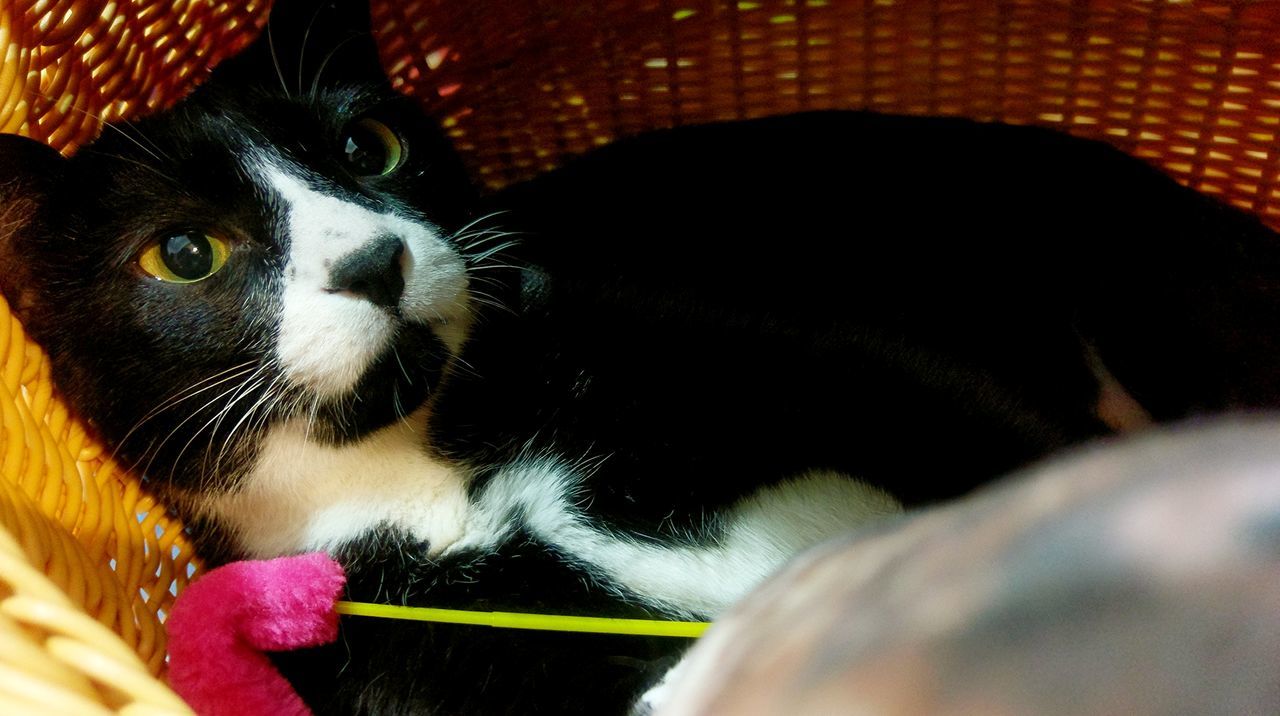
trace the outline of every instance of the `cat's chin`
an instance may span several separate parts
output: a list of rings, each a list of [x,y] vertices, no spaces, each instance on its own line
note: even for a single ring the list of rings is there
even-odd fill
[[[313,438],[327,443],[340,444],[358,440],[383,427],[407,417],[427,402],[442,380],[453,354],[447,339],[431,326],[411,322],[399,325],[394,337],[371,363],[352,388],[341,395],[318,400],[310,414],[301,416],[311,422],[310,434]]]

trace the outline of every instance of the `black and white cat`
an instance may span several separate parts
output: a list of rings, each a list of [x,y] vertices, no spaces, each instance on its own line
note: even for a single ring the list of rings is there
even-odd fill
[[[1109,432],[1098,406],[1114,375],[1155,419],[1280,403],[1280,246],[1257,220],[1193,192],[1110,148],[1045,131],[951,120],[823,113],[674,130],[622,141],[532,182],[481,197],[441,134],[383,79],[370,42],[344,6],[281,3],[268,34],[171,111],[112,129],[70,159],[18,136],[0,140],[0,284],[33,335],[49,350],[62,391],[183,516],[211,562],[327,549],[346,564],[351,598],[432,606],[629,616],[713,617],[799,549],[903,508],[954,497],[1059,447]],[[278,658],[304,698],[320,713],[624,713],[674,663],[683,644],[661,639],[486,631],[349,619],[336,645]]]

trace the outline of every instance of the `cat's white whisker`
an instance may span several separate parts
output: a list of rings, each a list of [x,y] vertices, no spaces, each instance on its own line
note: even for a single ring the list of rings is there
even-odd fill
[[[188,423],[199,415],[205,410],[223,398],[234,393],[242,388],[242,383],[220,393],[192,412],[180,422],[158,443],[149,447],[150,457],[146,465],[141,471],[144,476],[149,475],[151,467],[159,453],[172,437]],[[172,461],[170,478],[172,481],[173,473],[179,460]]]
[[[149,419],[181,402],[245,373],[253,371],[251,367],[255,361],[250,360],[236,365],[207,377],[179,391],[144,415],[143,420]],[[236,375],[226,375],[234,371]]]
[[[194,432],[175,458],[175,462],[180,462],[182,457],[194,441],[212,424],[212,428],[208,433],[209,448],[204,452],[201,464],[201,472],[210,475],[209,454],[212,450],[220,426],[233,407],[265,382],[265,377],[259,376],[255,378],[251,378],[242,383],[235,395],[211,418]]]
[[[399,386],[392,384],[392,397],[393,409],[398,420],[404,420],[406,416],[399,394]]]
[[[303,71],[305,66],[304,62],[312,31],[319,16],[322,10],[322,6],[318,4],[311,17],[303,34],[299,49],[297,73],[297,94],[302,96],[303,88]],[[314,98],[315,86],[313,83],[311,95]]]
[[[213,469],[215,473],[220,472],[223,459],[230,447],[236,444],[236,434],[242,426],[248,423],[246,428],[247,432],[253,432],[253,420],[259,408],[274,401],[275,394],[280,388],[282,375],[277,373],[262,392],[259,398],[232,427],[223,440],[223,444],[214,461]],[[269,416],[271,411],[269,409],[262,412],[262,416]]]
[[[460,369],[464,370],[473,377],[480,377],[479,371],[469,362],[459,355],[452,356],[449,366],[451,370],[456,370]]]
[[[314,99],[316,95],[322,75],[327,68],[329,63],[341,48],[348,43],[358,39],[357,35],[352,35],[336,43],[332,49],[327,53],[314,74],[310,91],[310,96]]]
[[[413,385],[413,379],[404,365],[397,349],[393,343],[391,349],[393,355],[406,381],[409,385]]]
[[[477,264],[497,254],[502,251],[507,250],[519,244],[515,241],[508,241],[490,248],[478,254],[467,256],[469,263]]]
[[[483,306],[505,314],[515,315],[516,310],[498,297],[487,292],[472,288],[468,290],[467,303],[458,302],[453,305],[457,310],[470,312],[478,320],[483,320],[483,314],[478,313],[477,308]],[[479,277],[471,277],[475,280]]]
[[[260,364],[251,374],[242,380],[240,390],[227,404],[222,407],[217,416],[217,421],[214,426],[213,431],[215,434],[231,407],[235,405],[264,375],[265,364]]]
[[[283,91],[286,97],[291,97],[289,89],[275,49],[274,37],[270,20],[268,20],[267,26],[265,32],[267,39],[268,47],[274,69]]]
[[[244,380],[242,389],[238,395],[234,396],[219,412],[217,420],[210,433],[211,444],[223,422],[233,406],[246,396],[262,387],[262,382],[266,380],[268,364],[262,363],[254,374]],[[280,378],[278,373],[267,382],[267,388],[260,392],[259,400],[245,412],[224,438],[222,442],[222,448],[214,462],[214,470],[217,471],[223,454],[233,441],[236,430],[245,419],[252,415],[254,408],[261,402],[261,396]],[[204,464],[207,468],[208,453],[206,452]]]
[[[488,231],[482,231],[461,236],[454,239],[457,243],[467,242],[460,248],[465,253],[472,252],[489,243],[513,236],[518,236],[518,232]],[[521,242],[518,239],[507,242],[512,246],[517,245]]]
[[[501,281],[494,277],[484,276],[477,276],[469,274],[468,277],[470,285],[471,284],[477,283],[493,287],[499,290],[501,290],[508,287]],[[475,289],[470,289],[472,294],[476,293]]]
[[[316,395],[313,397],[304,434],[305,438],[309,441],[311,438],[315,424],[317,420],[321,402],[320,396]]]
[[[473,220],[459,229],[455,233],[455,237],[463,234],[484,221],[509,213],[509,210],[497,210],[479,217]]]
[[[150,172],[175,185],[179,184],[179,181],[174,177],[162,171],[156,167],[145,163],[119,154],[102,152],[91,149],[86,149],[85,152],[90,153],[95,153],[115,160],[129,163]]]
[[[96,121],[104,128],[109,128],[129,140],[145,153],[160,162],[168,161],[172,164],[173,161],[154,141],[138,130],[132,122],[124,121],[106,122],[102,116],[73,105],[70,109]],[[32,89],[26,89],[30,93],[55,103],[62,99]],[[119,126],[121,123],[137,132],[138,136],[147,141],[151,148],[146,147],[138,138],[131,135]],[[158,169],[151,167],[147,167],[153,171],[160,173]]]
[[[110,457],[114,460],[123,446],[127,444],[132,435],[152,419],[201,393],[215,388],[250,372],[253,361],[248,361],[208,377],[180,391],[152,409],[134,424],[117,443]],[[238,370],[236,374],[227,376],[227,373]]]

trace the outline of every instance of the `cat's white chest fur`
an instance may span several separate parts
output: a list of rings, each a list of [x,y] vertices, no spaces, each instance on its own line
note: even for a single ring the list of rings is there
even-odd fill
[[[245,557],[264,558],[309,551],[334,551],[380,527],[392,528],[426,543],[428,556],[455,551],[492,552],[519,529],[553,547],[566,559],[657,607],[692,616],[717,615],[795,553],[811,545],[901,509],[897,502],[882,491],[835,473],[815,470],[758,490],[709,518],[718,528],[715,538],[689,543],[677,540],[663,546],[600,525],[581,509],[583,469],[549,454],[517,460],[496,470],[477,495],[468,495],[469,474],[465,468],[432,457],[425,447],[426,408],[344,447],[327,445],[308,437],[304,421],[291,421],[272,428],[262,440],[256,462],[235,491],[207,498],[197,509],[227,529]]]
[[[306,551],[332,551],[380,525],[399,528],[429,543],[429,552],[436,553],[461,540],[468,516],[465,471],[431,456],[424,448],[425,410],[420,410],[409,418],[384,428],[349,446],[328,446],[308,437],[305,420],[295,420],[273,427],[262,440],[255,464],[235,492],[214,497],[203,504],[203,511],[233,532],[234,539],[248,557],[265,558]]]

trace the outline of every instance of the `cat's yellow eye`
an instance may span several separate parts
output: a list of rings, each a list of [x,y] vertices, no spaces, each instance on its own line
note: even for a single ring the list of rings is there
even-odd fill
[[[404,144],[393,130],[381,122],[370,118],[362,118],[348,125],[342,133],[340,148],[343,158],[352,172],[359,176],[369,177],[389,175],[402,163],[406,154]]]
[[[172,283],[192,283],[208,278],[224,266],[230,253],[230,245],[220,237],[198,232],[172,234],[150,245],[139,255],[138,264],[146,272],[159,280]]]

